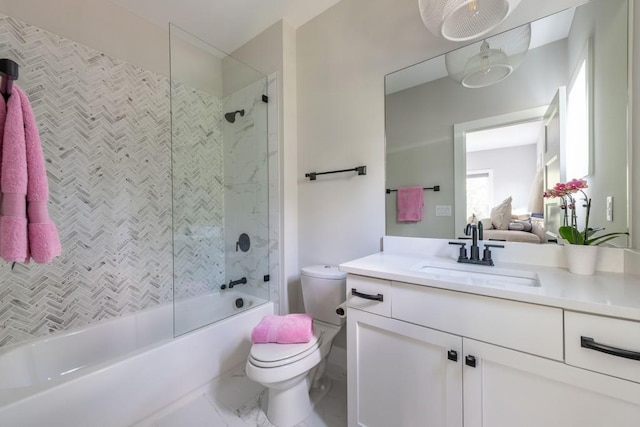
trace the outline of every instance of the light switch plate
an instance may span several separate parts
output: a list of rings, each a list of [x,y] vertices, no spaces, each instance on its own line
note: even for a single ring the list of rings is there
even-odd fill
[[[448,217],[452,216],[452,212],[451,207],[450,205],[436,205],[436,216],[439,217]]]
[[[613,196],[607,196],[606,201],[606,220],[610,222],[614,221],[613,220]]]

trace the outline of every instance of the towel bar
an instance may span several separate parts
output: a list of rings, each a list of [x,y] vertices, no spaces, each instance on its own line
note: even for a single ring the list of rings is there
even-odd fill
[[[423,187],[423,190],[432,190],[435,192],[441,191],[440,190],[440,186],[438,185],[436,185],[432,187]],[[392,192],[396,192],[398,190],[396,189],[386,189],[386,193],[389,194]]]
[[[366,175],[366,166],[359,166],[354,168],[350,169],[337,170],[324,172],[313,172],[307,173],[306,172],[305,177],[309,178],[311,181],[315,180],[318,175],[332,174],[336,173],[349,172],[354,171],[358,172],[358,175]]]

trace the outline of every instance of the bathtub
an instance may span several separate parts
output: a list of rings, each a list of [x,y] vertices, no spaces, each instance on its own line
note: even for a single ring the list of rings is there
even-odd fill
[[[185,333],[174,339],[173,304],[166,304],[159,307],[17,345],[0,351],[0,423],[3,427],[52,426],[128,426],[205,384],[246,360],[250,347],[250,331],[264,315],[273,314],[273,304],[236,291],[227,291],[181,301],[176,304],[176,333]],[[214,314],[220,321],[187,333],[191,327],[200,327],[203,321],[212,319]],[[242,308],[236,308],[236,300],[242,298]]]

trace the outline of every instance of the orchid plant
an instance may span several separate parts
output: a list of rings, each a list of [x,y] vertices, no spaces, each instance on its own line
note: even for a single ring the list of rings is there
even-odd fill
[[[629,235],[629,232],[613,232],[594,237],[595,233],[604,230],[604,228],[589,228],[589,221],[591,205],[591,200],[587,195],[584,190],[588,188],[587,181],[582,179],[573,179],[566,183],[558,183],[551,189],[544,192],[543,196],[546,198],[562,198],[561,208],[564,212],[564,219],[563,224],[558,231],[560,236],[570,244],[579,245],[599,245],[622,235]],[[580,231],[577,226],[576,199],[573,195],[578,193],[582,193],[584,203],[582,206],[586,209],[584,230]]]

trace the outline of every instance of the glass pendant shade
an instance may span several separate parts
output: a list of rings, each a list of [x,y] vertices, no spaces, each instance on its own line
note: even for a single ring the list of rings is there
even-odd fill
[[[482,88],[499,82],[510,76],[520,64],[528,51],[531,39],[531,26],[528,24],[451,52],[445,54],[445,64],[449,76],[464,86],[470,88]]]
[[[419,0],[420,13],[425,26],[436,35],[452,41],[468,41],[476,39],[490,32],[503,22],[518,4],[521,0]]]

